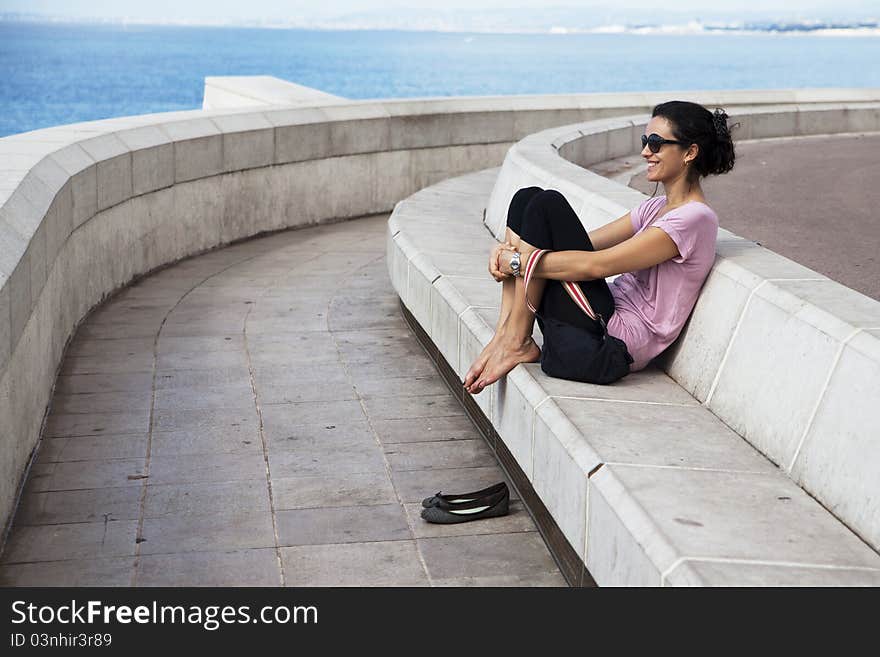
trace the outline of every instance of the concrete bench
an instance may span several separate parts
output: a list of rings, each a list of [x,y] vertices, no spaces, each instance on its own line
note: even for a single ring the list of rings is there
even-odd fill
[[[538,364],[522,365],[470,402],[498,457],[516,482],[573,585],[594,580],[601,585],[880,584],[880,478],[880,443],[876,439],[880,413],[880,304],[723,229],[719,236],[716,263],[689,322],[678,341],[650,368],[607,387],[546,378]],[[591,173],[581,165],[634,153],[649,116],[642,115],[550,129],[523,139],[510,149],[502,167],[443,181],[398,203],[389,221],[389,273],[404,306],[435,348],[438,360],[457,381],[490,338],[497,319],[500,287],[485,274],[485,255],[502,230],[508,202],[517,188],[534,184],[563,191],[589,230],[622,215],[646,197]],[[840,132],[880,129],[877,104],[854,106],[740,108],[731,119],[743,123],[742,138]]]

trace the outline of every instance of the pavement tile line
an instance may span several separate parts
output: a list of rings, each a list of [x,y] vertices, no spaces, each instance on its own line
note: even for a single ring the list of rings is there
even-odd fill
[[[429,586],[434,586],[435,584],[419,542],[415,539],[416,533],[410,515],[405,509],[403,500],[394,479],[391,466],[364,400],[360,391],[355,391],[360,405],[383,460],[386,475],[389,479],[397,501],[403,511],[404,515],[411,537],[415,545],[416,554]],[[332,298],[328,305],[327,320],[328,332],[333,338],[339,358],[350,380],[353,380],[347,359],[342,352],[334,331],[330,327],[330,310],[332,303]],[[354,271],[361,270],[385,259],[385,253]]]
[[[270,462],[264,424],[263,414],[255,378],[255,372],[250,350],[247,328],[247,323],[251,313],[257,302],[250,304],[243,320],[242,331],[250,383],[258,419],[262,453],[265,464],[265,471],[270,511],[273,529],[275,555],[280,577],[280,583],[282,587],[286,587],[286,578],[279,537],[278,522],[272,482]],[[307,264],[320,257],[323,253],[305,260],[297,259],[293,267],[277,278],[287,275],[301,264]],[[270,253],[276,253],[285,249],[289,245],[285,245],[271,251]],[[271,284],[263,290],[261,296],[265,296],[267,290],[272,288]],[[260,254],[254,258],[262,257],[267,254]],[[329,303],[326,315],[329,315]]]
[[[139,504],[139,509],[135,551],[130,586],[138,586],[138,576],[143,538],[143,530],[145,515],[146,500],[150,474],[153,430],[156,410],[156,385],[158,354],[158,347],[162,329],[171,313],[176,309],[191,292],[199,288],[208,280],[248,261],[257,258],[259,254],[244,257],[243,259],[207,276],[181,295],[177,301],[165,315],[156,332],[153,344],[153,356],[150,411],[142,487]]]

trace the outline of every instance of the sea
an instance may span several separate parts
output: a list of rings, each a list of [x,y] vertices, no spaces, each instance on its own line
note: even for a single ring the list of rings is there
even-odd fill
[[[111,117],[201,108],[205,76],[270,75],[351,99],[643,91],[677,91],[700,90],[826,87],[880,87],[880,36],[862,37],[744,33],[676,34],[652,33],[481,33],[377,30],[334,30],[0,21],[0,137],[50,126]]]

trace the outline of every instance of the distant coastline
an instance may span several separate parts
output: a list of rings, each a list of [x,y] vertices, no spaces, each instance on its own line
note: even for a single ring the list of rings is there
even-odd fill
[[[674,35],[679,34],[733,35],[746,34],[830,36],[853,36],[880,37],[880,19],[837,21],[813,20],[786,21],[778,20],[726,22],[692,20],[682,23],[624,23],[589,26],[550,25],[534,29],[524,29],[500,20],[494,25],[486,25],[486,20],[477,21],[473,24],[460,24],[433,17],[371,17],[318,21],[282,21],[180,20],[161,21],[131,18],[79,18],[10,12],[0,13],[0,23],[98,24],[102,25],[141,26],[230,27],[269,29],[290,29],[338,31],[369,31],[442,32],[486,34],[596,34]]]
[[[700,33],[713,34],[806,34],[813,36],[880,36],[880,21],[860,21],[849,23],[812,21],[796,22],[748,22],[736,24],[716,24],[695,21],[682,25],[631,25],[609,26],[585,30],[594,33],[661,34],[667,33],[682,34],[696,34]]]

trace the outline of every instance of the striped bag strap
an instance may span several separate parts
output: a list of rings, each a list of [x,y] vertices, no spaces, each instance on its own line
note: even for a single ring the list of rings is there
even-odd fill
[[[592,319],[599,322],[604,327],[605,325],[604,318],[593,310],[590,304],[579,285],[575,282],[569,281],[561,281],[564,288],[572,299],[584,313]],[[527,261],[524,274],[524,283],[526,302],[531,311],[536,313],[537,311],[530,301],[528,294],[528,287],[537,264],[541,257],[551,251],[547,249],[537,249],[530,254]]]

